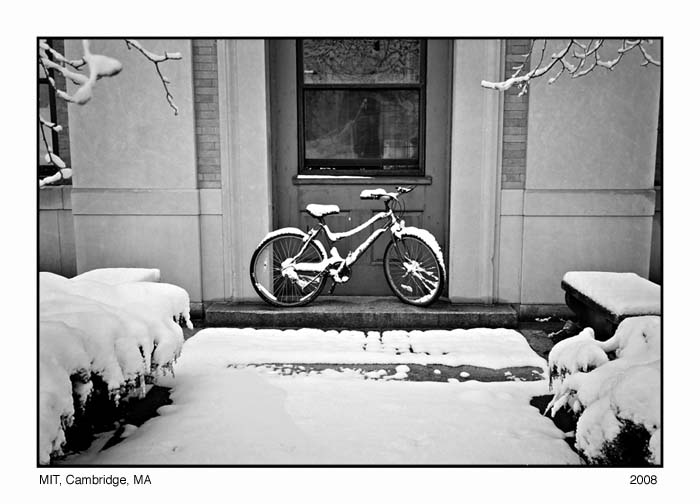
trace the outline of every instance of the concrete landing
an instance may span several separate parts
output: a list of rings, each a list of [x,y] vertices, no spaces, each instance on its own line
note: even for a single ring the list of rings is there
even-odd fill
[[[485,327],[494,328],[498,327],[515,328],[518,322],[516,310],[510,305],[461,305],[439,300],[428,308],[421,308],[408,305],[393,297],[380,297],[322,296],[307,306],[298,308],[276,308],[263,303],[214,303],[205,310],[206,326],[273,328],[294,328],[309,327],[325,329],[362,329],[367,330],[406,329],[443,329]]]

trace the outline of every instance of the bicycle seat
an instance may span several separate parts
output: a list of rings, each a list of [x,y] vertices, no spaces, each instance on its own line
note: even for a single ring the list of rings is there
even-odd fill
[[[310,215],[317,218],[321,218],[328,215],[331,215],[340,213],[340,208],[336,205],[328,205],[314,204],[310,204],[306,206],[306,212]]]

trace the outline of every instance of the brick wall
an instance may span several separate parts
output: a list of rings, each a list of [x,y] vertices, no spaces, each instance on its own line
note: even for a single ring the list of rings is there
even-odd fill
[[[529,98],[527,93],[519,97],[520,89],[515,86],[505,92],[504,101],[503,128],[502,177],[502,189],[518,189],[525,188],[526,166],[527,129]],[[526,60],[524,56],[530,49],[531,39],[508,39],[506,43],[505,70],[505,78],[512,76],[514,72],[513,67],[518,66]],[[520,74],[529,71],[529,62],[524,67]]]
[[[198,188],[221,188],[219,110],[218,87],[217,52],[216,39],[193,39],[193,49],[194,106],[195,114],[195,130],[197,161]]]

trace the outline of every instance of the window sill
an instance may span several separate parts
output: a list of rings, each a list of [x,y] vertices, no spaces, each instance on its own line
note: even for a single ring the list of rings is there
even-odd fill
[[[403,185],[432,185],[432,176],[364,176],[302,175],[295,175],[292,179],[294,185]]]

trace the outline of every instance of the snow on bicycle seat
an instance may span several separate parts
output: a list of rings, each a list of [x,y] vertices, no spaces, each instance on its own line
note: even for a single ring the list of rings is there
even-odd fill
[[[382,188],[375,189],[366,189],[361,192],[360,197],[362,199],[379,199],[384,196],[386,196],[389,194]]]
[[[319,218],[329,215],[337,214],[341,211],[337,205],[334,205],[308,204],[306,207],[306,212],[314,217]]]

